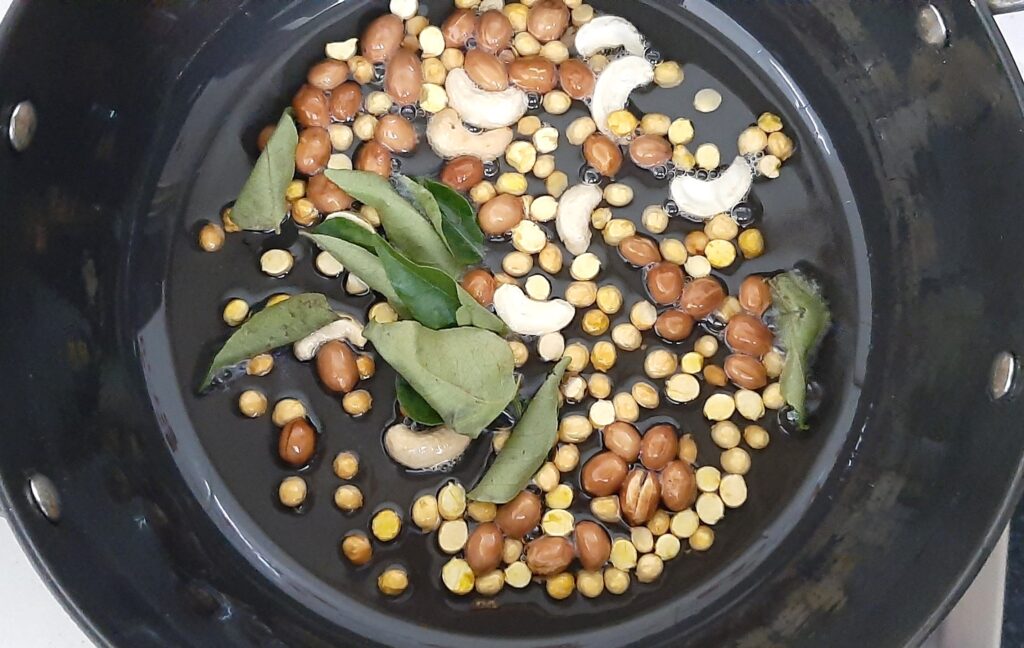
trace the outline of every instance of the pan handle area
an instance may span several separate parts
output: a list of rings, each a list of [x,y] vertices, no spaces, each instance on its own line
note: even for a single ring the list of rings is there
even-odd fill
[[[1012,13],[1024,10],[1024,0],[988,0],[987,3],[990,9],[993,14],[1001,14]]]

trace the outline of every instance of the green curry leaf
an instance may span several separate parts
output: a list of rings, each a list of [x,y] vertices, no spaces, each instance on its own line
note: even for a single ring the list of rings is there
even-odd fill
[[[365,235],[376,236],[355,224],[341,219],[331,219],[312,231],[300,233],[332,256],[348,270],[362,280],[373,290],[384,296],[400,315],[407,315],[408,311],[388,280],[386,272],[379,258],[372,252],[352,240],[361,241]]]
[[[469,327],[433,331],[412,320],[384,324],[371,322],[364,330],[365,337],[373,343],[376,350],[442,418],[445,423],[458,433],[475,438],[502,412],[517,392],[512,353],[507,341],[490,331]]]
[[[396,376],[396,398],[406,416],[421,424],[429,426],[437,426],[443,424],[443,419],[409,384],[402,376]]]
[[[472,207],[466,198],[446,185],[427,179],[422,179],[421,183],[433,197],[441,212],[441,233],[456,260],[464,266],[472,265],[481,262],[484,254],[484,236],[478,224]]]
[[[439,205],[430,192],[410,178],[403,175],[397,175],[395,179],[398,193],[417,208],[428,220],[438,235],[443,237],[443,218]]]
[[[410,259],[418,264],[435,267],[454,277],[458,277],[463,267],[455,261],[441,237],[426,218],[411,204],[399,195],[386,179],[374,173],[354,170],[327,170],[327,177],[355,199],[377,210],[389,242]]]
[[[443,272],[434,268],[416,265],[396,251],[381,238],[376,245],[377,255],[383,266],[389,282],[402,302],[406,304],[413,319],[432,329],[450,328],[456,324],[456,313],[459,303],[454,280]]]
[[[460,284],[454,283],[460,307],[456,310],[455,317],[457,326],[473,326],[492,331],[504,336],[508,331],[506,324],[493,313],[481,306]]]
[[[286,190],[295,173],[295,152],[298,141],[297,128],[288,110],[280,119],[232,208],[231,219],[242,229],[260,231],[278,230],[287,210]]]
[[[257,355],[297,341],[338,319],[338,315],[331,309],[325,296],[317,293],[308,293],[293,296],[284,301],[265,308],[254,315],[234,332],[214,358],[209,369],[200,386],[200,392],[209,387],[221,372]]]
[[[513,429],[502,450],[479,482],[466,496],[472,500],[502,504],[511,500],[521,491],[544,462],[557,439],[558,415],[558,394],[560,383],[569,361],[567,356],[557,364],[531,400],[520,420]]]
[[[780,386],[784,399],[794,410],[799,429],[807,429],[806,412],[807,375],[810,357],[830,325],[831,317],[827,304],[814,284],[797,271],[781,273],[769,280],[774,305],[778,312],[778,321],[781,340],[786,349],[786,358],[780,380]]]

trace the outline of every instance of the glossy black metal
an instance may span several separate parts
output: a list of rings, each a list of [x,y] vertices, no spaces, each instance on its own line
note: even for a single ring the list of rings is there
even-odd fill
[[[262,438],[248,442],[223,413],[228,394],[200,401],[191,396],[198,354],[219,329],[211,306],[229,287],[266,295],[255,271],[234,281],[198,281],[245,257],[204,257],[190,247],[196,223],[212,217],[245,175],[255,131],[284,105],[324,40],[351,35],[384,5],[364,2],[189,2],[155,5],[18,2],[0,37],[0,115],[25,98],[36,104],[40,123],[31,146],[20,154],[0,145],[0,200],[8,229],[0,244],[0,350],[4,365],[0,403],[7,429],[0,451],[0,495],[33,559],[99,642],[119,646],[473,645],[895,646],[916,643],[938,622],[977,569],[1020,493],[1020,399],[988,400],[989,368],[998,351],[1024,349],[1024,302],[1016,293],[1024,278],[1017,210],[1024,201],[1020,85],[988,16],[964,2],[935,2],[951,32],[948,47],[937,49],[918,41],[911,3],[751,3],[640,3],[630,15],[666,56],[694,62],[696,80],[712,74],[731,88],[722,122],[770,102],[793,127],[803,150],[788,180],[754,190],[765,207],[764,226],[779,255],[744,270],[766,270],[806,259],[824,280],[839,322],[819,371],[829,395],[813,436],[782,440],[748,506],[754,521],[723,528],[717,555],[670,567],[664,584],[608,601],[553,603],[540,596],[483,611],[441,594],[390,603],[370,596],[376,571],[348,572],[332,551],[348,521],[326,515],[323,500],[298,519],[272,507],[272,487],[279,475]],[[28,495],[26,478],[37,471],[52,478],[61,496],[62,518],[56,526],[38,514]],[[424,580],[436,559],[409,543],[392,560],[425,560]],[[312,475],[316,496],[326,500],[332,481],[323,469]],[[316,390],[309,376],[282,374],[300,389]]]

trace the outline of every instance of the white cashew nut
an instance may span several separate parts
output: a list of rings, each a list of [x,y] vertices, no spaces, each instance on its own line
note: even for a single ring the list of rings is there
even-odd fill
[[[463,68],[455,68],[448,73],[445,83],[445,88],[449,101],[449,106],[457,111],[462,120],[469,125],[484,129],[492,129],[506,127],[516,123],[528,110],[528,98],[526,93],[511,85],[503,91],[485,91],[475,84]]]
[[[293,352],[297,359],[301,361],[307,361],[313,359],[321,346],[329,341],[338,340],[348,341],[359,348],[364,348],[367,339],[363,336],[363,325],[350,316],[341,314],[341,318],[323,327],[294,343]]]
[[[620,47],[624,48],[627,53],[635,56],[644,57],[646,50],[646,45],[642,36],[635,26],[627,20],[617,16],[608,15],[597,17],[580,27],[575,38],[575,46],[580,56],[588,58],[599,52]]]
[[[651,63],[639,56],[626,56],[612,61],[597,78],[591,104],[591,115],[600,131],[618,142],[626,141],[610,131],[608,123],[608,115],[625,107],[633,90],[651,83],[654,78],[654,69]]]
[[[602,190],[597,185],[583,184],[578,184],[564,192],[558,204],[556,214],[556,231],[570,253],[577,256],[587,251],[590,243],[592,234],[590,226],[592,213],[601,202],[603,195]]]
[[[354,223],[374,233],[375,228],[355,212],[347,211],[339,211],[327,215],[324,219],[324,221],[340,218]]]
[[[434,470],[461,457],[472,438],[457,433],[446,426],[440,426],[424,431],[415,431],[403,424],[392,425],[385,433],[384,438],[385,447],[389,456],[398,463],[408,468],[416,470]]]
[[[744,157],[738,155],[726,170],[718,177],[712,180],[702,180],[692,176],[681,176],[674,179],[670,185],[671,196],[679,208],[682,215],[693,220],[705,221],[720,213],[728,213],[739,203],[745,199],[752,185],[753,175],[750,165]]]
[[[446,160],[466,155],[477,157],[485,162],[501,157],[514,138],[513,130],[504,128],[474,133],[465,128],[455,109],[447,108],[430,117],[426,131],[427,140],[436,154]]]
[[[575,308],[566,301],[559,299],[540,301],[529,298],[518,286],[506,284],[499,287],[494,294],[493,302],[496,314],[513,331],[521,335],[539,336],[559,331],[569,325],[575,314]]]

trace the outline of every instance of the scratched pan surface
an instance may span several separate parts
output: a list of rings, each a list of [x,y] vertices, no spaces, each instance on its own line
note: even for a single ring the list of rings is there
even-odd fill
[[[326,42],[354,36],[386,3],[207,3],[155,8],[66,9],[56,18],[37,6],[21,8],[23,47],[55,20],[134,35],[118,45],[81,46],[91,75],[66,73],[68,92],[53,95],[8,70],[0,87],[35,88],[40,102],[75,101],[84,117],[54,126],[20,164],[1,157],[23,236],[5,239],[7,303],[25,303],[23,317],[4,317],[10,363],[28,366],[33,343],[62,320],[45,298],[84,277],[87,297],[67,298],[86,323],[70,386],[60,357],[35,361],[31,379],[3,392],[8,411],[57,395],[77,408],[32,408],[34,418],[13,421],[49,441],[31,446],[16,441],[0,457],[3,493],[36,554],[96,636],[114,645],[658,645],[898,645],[916,640],[940,618],[984,553],[1019,488],[1020,437],[1008,434],[1015,406],[985,396],[987,370],[995,351],[1020,345],[1020,301],[1005,288],[1019,284],[1021,229],[1008,227],[1024,188],[997,180],[1020,175],[1021,162],[985,163],[995,152],[1020,150],[1019,105],[984,18],[961,4],[943,6],[953,30],[947,50],[930,49],[915,38],[913,8],[862,9],[841,3],[794,3],[767,11],[751,3],[595,3],[597,9],[627,14],[665,57],[685,62],[683,86],[634,94],[636,110],[693,118],[699,142],[713,142],[730,160],[738,132],[765,109],[779,113],[799,149],[777,180],[754,183],[769,253],[718,275],[734,293],[743,276],[801,265],[822,282],[836,321],[814,369],[819,399],[809,433],[787,434],[769,417],[772,444],[753,456],[747,504],[717,525],[712,551],[676,557],[656,584],[633,584],[625,595],[553,602],[538,587],[504,592],[491,603],[447,594],[438,578],[445,557],[408,522],[398,541],[376,547],[372,563],[354,569],[339,556],[339,542],[348,530],[366,530],[373,512],[390,505],[407,514],[411,501],[453,477],[472,485],[486,466],[488,439],[475,443],[450,475],[409,475],[384,456],[380,434],[393,419],[393,373],[382,364],[367,385],[375,400],[370,415],[352,420],[318,384],[312,368],[281,352],[269,377],[239,379],[200,398],[193,389],[217,343],[227,335],[219,309],[232,296],[257,302],[279,292],[324,292],[340,308],[363,316],[372,299],[346,297],[341,282],[315,273],[312,249],[289,224],[279,236],[233,235],[219,254],[201,254],[194,245],[197,229],[233,199],[252,165],[256,132],[280,113]],[[289,471],[275,458],[276,432],[267,417],[245,421],[236,412],[237,394],[249,387],[305,401],[321,434],[316,459],[304,472],[312,495],[298,513],[276,503],[276,486]],[[63,487],[67,512],[56,534],[27,511],[16,476],[44,469]],[[359,452],[365,508],[346,516],[333,507],[332,456],[343,449]],[[702,464],[719,461],[697,407],[666,406],[642,415],[640,427],[668,420],[695,434]],[[601,243],[593,245],[605,266],[600,282],[617,284],[627,297],[618,323],[643,293],[641,277]],[[638,221],[643,206],[666,200],[666,183],[632,168],[622,175],[638,195],[615,215]],[[284,281],[260,274],[258,253],[273,246],[291,249],[297,265]],[[410,571],[411,588],[395,601],[379,596],[375,581],[380,571],[395,563]],[[622,353],[612,375],[618,392],[642,377],[642,352]],[[69,137],[85,141],[92,165],[53,166]],[[722,108],[706,116],[691,109],[693,93],[705,86],[723,93]],[[401,164],[407,174],[435,174],[440,163],[425,148]],[[1003,232],[997,244],[961,219],[983,198],[988,230]],[[576,182],[583,163],[578,148],[562,143],[557,164]],[[525,369],[526,392],[535,389],[546,367],[533,361]],[[681,237],[697,225],[674,218],[665,236]],[[563,117],[540,116],[561,128],[583,112],[579,105]],[[51,432],[69,421],[82,433],[72,439]],[[583,461],[597,450],[597,434],[581,447]],[[426,8],[436,22],[448,9],[437,1]],[[495,267],[508,244],[495,244],[488,261]],[[970,95],[949,79],[975,79]],[[588,516],[583,497],[573,506],[578,520]],[[75,326],[62,322],[56,330],[75,339]],[[568,272],[552,279],[559,295]],[[567,337],[583,339],[576,321]]]

